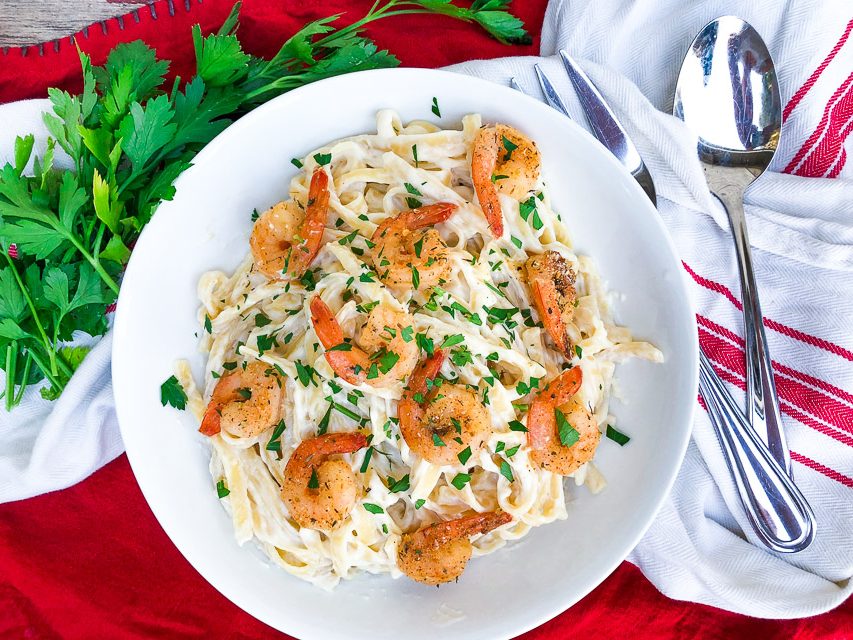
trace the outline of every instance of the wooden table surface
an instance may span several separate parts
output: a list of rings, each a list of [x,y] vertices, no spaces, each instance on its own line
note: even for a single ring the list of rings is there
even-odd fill
[[[69,35],[94,22],[126,13],[138,6],[146,4],[146,0],[0,0],[0,46],[10,46],[36,44]]]

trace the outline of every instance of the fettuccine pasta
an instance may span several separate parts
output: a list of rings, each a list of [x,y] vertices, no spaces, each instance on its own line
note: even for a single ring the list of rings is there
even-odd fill
[[[536,527],[567,517],[564,475],[598,493],[607,483],[592,461],[602,426],[614,423],[607,409],[616,365],[629,356],[661,361],[661,352],[612,322],[607,295],[591,258],[574,253],[567,226],[572,214],[555,212],[538,170],[538,153],[512,128],[482,129],[480,115],[465,116],[461,130],[443,129],[422,120],[403,124],[395,111],[378,112],[376,132],[335,141],[294,162],[301,168],[290,182],[289,199],[259,217],[249,253],[234,273],[208,272],[199,281],[201,348],[207,355],[203,388],[197,388],[186,364],[177,372],[211,445],[210,471],[241,544],[254,539],[274,563],[294,575],[327,589],[364,572],[402,574],[432,584],[454,577],[417,564],[441,554],[464,567],[468,555],[488,555]],[[571,404],[548,400],[547,384],[572,378]],[[428,525],[446,521],[442,535],[472,541],[453,548]],[[572,455],[570,466],[555,466],[542,442],[557,456]]]

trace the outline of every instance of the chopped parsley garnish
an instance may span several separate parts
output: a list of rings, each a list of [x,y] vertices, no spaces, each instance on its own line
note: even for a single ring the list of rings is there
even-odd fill
[[[383,523],[381,528],[384,534],[387,535],[389,531],[388,530],[387,524]]]
[[[419,165],[418,154],[417,145],[415,144],[416,145],[412,145],[412,151],[413,159],[415,163],[415,167],[419,169]]]
[[[257,347],[260,355],[263,355],[263,353],[270,350],[274,348],[277,344],[276,338],[274,334],[267,335],[257,335]]]
[[[563,446],[570,447],[574,445],[579,439],[579,433],[569,422],[564,413],[557,408],[554,408],[560,442]]]
[[[412,285],[414,289],[419,289],[420,280],[419,273],[416,267],[412,266],[411,268],[412,274]]]
[[[511,468],[509,464],[506,460],[502,459],[500,466],[500,472],[502,476],[503,476],[511,483],[515,480]]]
[[[427,356],[433,356],[435,348],[433,339],[428,337],[424,334],[418,333],[415,338],[416,338],[416,342],[419,348],[425,352]]]
[[[182,386],[175,375],[171,375],[161,386],[161,404],[164,406],[169,405],[180,410],[184,410],[187,402],[187,396]]]
[[[420,258],[423,246],[424,238],[422,235],[414,244],[414,247],[415,253],[418,258]]]
[[[352,348],[352,344],[348,342],[342,342],[327,349],[327,351],[350,351]]]
[[[517,452],[519,449],[521,445],[518,445],[506,450],[506,456],[510,458],[514,456]]]
[[[365,474],[368,469],[369,464],[374,448],[371,446],[366,449],[365,455],[360,468],[360,472]]]
[[[290,161],[294,166],[298,168],[302,168],[303,166],[303,162],[297,158],[293,157]]]
[[[432,108],[431,106],[432,113],[438,117],[441,117],[441,115],[437,99],[436,97],[433,97],[432,102]]]
[[[250,400],[252,396],[252,390],[247,387],[237,388],[237,394],[241,396],[245,400]]]
[[[536,206],[536,198],[532,196],[519,204],[519,212],[521,217],[536,230],[540,230],[544,225]]]
[[[486,360],[491,361],[498,361],[499,359],[499,354],[496,352],[492,352],[485,357]]]
[[[308,387],[311,384],[317,386],[314,376],[315,371],[310,365],[306,365],[297,359],[294,363],[297,370],[297,375],[300,382],[304,387]]]
[[[390,476],[387,479],[387,485],[390,493],[394,493],[406,491],[410,488],[410,479],[408,473],[398,480],[397,480]]]
[[[212,326],[210,317],[207,315],[205,315],[204,324],[204,328],[207,333],[210,334],[212,333]]]
[[[514,245],[519,249],[521,249],[523,245],[522,241],[516,237],[515,236],[511,236],[511,240]]]
[[[421,508],[425,503],[425,499],[420,499],[416,500],[415,505],[414,505],[416,510]]]
[[[433,433],[433,434],[432,438],[434,446],[439,447],[444,447],[447,445],[446,444],[437,433]]]
[[[465,465],[470,458],[472,454],[470,446],[468,446],[457,454],[457,457],[462,465]]]
[[[308,489],[319,489],[319,482],[316,470],[312,468],[312,472],[308,484]]]
[[[576,344],[574,349],[576,354],[578,358],[582,358],[583,356],[583,352],[582,348],[578,345],[577,346]]]
[[[254,319],[256,327],[263,327],[270,324],[272,322],[270,318],[262,313],[260,312],[255,315]]]
[[[451,483],[456,489],[461,490],[470,482],[471,478],[470,474],[462,473],[458,473],[451,481]]]
[[[505,162],[510,160],[513,152],[519,146],[515,144],[505,136],[502,136],[502,141],[503,145],[506,150],[506,154],[504,155],[503,160]]]
[[[379,514],[384,513],[384,509],[380,506],[372,503],[364,502],[363,507],[369,512],[375,514]]]
[[[422,194],[417,188],[410,184],[411,183],[405,182],[404,186],[407,192],[413,196],[422,196]],[[406,202],[410,209],[414,209],[420,207],[422,204],[422,202],[416,198],[412,197],[407,197]],[[418,252],[418,256],[420,256],[420,252]]]
[[[539,385],[540,378],[536,378],[532,377],[527,384],[521,381],[517,384],[516,389],[517,393],[521,396],[527,395],[529,393],[534,389],[538,389]]]
[[[318,428],[317,431],[318,435],[323,435],[327,432],[330,420],[333,403],[330,404],[325,413],[318,424]]]
[[[510,177],[507,175],[501,174],[497,175],[493,174],[491,177],[491,183],[495,183],[499,180],[507,179]]]
[[[461,334],[455,334],[446,337],[439,347],[443,349],[450,347],[463,342],[465,337]]]
[[[505,443],[502,441],[498,441],[498,442],[495,448],[495,453],[499,453],[505,449]]]
[[[379,371],[383,374],[387,374],[396,364],[399,361],[400,357],[397,353],[389,351],[385,353],[379,358],[378,365]]]
[[[332,154],[330,153],[325,154],[321,153],[316,153],[313,157],[315,161],[316,161],[318,165],[323,166],[327,165],[331,162]]]
[[[220,479],[216,485],[217,494],[219,499],[221,499],[229,495],[231,491],[227,487],[224,479]]]
[[[456,349],[454,349],[450,357],[451,361],[457,366],[461,368],[469,364],[473,363],[473,353],[464,345]]]
[[[414,336],[414,329],[412,326],[409,326],[401,328],[400,333],[402,339],[406,342],[411,342]]]
[[[265,448],[265,450],[281,452],[281,437],[287,426],[282,418],[274,429],[272,434]]]
[[[362,418],[357,413],[342,405],[336,402],[332,402],[330,407],[342,414],[355,421],[360,422]]]
[[[630,437],[614,428],[612,425],[608,424],[606,430],[606,436],[621,446],[623,446],[630,441]]]
[[[509,428],[511,431],[524,432],[528,431],[527,427],[519,421],[514,420],[509,422]]]

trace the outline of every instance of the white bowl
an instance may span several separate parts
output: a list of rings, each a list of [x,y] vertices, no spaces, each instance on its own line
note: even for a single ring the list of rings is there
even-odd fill
[[[442,639],[513,637],[550,619],[586,595],[617,567],[643,535],[672,485],[688,443],[697,389],[697,333],[680,262],[654,208],[634,180],[590,135],[551,108],[502,86],[452,73],[415,69],[367,71],[321,81],[273,100],[235,123],[208,145],[178,182],[175,200],[163,204],[140,237],[124,278],[114,328],[113,380],[119,420],[130,463],[151,509],[178,549],[213,586],[245,611],[275,628],[300,638]],[[270,564],[253,544],[236,545],[230,519],[220,505],[208,470],[209,450],[191,414],[160,405],[159,385],[172,374],[176,359],[189,358],[198,374],[204,356],[197,352],[196,282],[209,269],[233,270],[247,252],[253,207],[262,210],[285,196],[294,169],[289,160],[336,138],[375,130],[375,113],[382,108],[398,109],[404,121],[429,117],[433,95],[439,99],[444,127],[458,127],[464,113],[480,112],[486,122],[501,121],[518,127],[539,143],[555,209],[567,220],[579,251],[594,257],[609,288],[624,295],[615,304],[616,319],[664,351],[665,364],[631,361],[617,369],[622,401],[611,406],[621,429],[633,437],[625,448],[604,438],[595,459],[610,485],[597,497],[582,488],[570,487],[569,519],[534,529],[526,538],[491,555],[472,560],[459,582],[432,589],[405,579],[365,575],[326,593]]]

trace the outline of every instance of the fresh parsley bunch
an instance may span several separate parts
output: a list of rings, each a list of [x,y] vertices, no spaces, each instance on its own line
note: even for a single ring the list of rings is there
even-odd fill
[[[0,169],[0,366],[6,373],[5,389],[0,390],[8,411],[20,402],[27,386],[47,378],[41,393],[47,400],[58,397],[89,349],[69,345],[76,333],[100,336],[109,328],[104,309],[117,299],[120,277],[134,242],[160,202],[174,197],[173,181],[188,167],[197,152],[241,114],[280,94],[313,81],[353,71],[397,66],[399,61],[361,34],[366,24],[381,18],[411,14],[437,13],[477,24],[503,43],[530,43],[521,21],[506,11],[511,0],[476,0],[464,8],[450,0],[377,0],[366,15],[352,24],[338,29],[332,26],[338,15],[309,23],[287,41],[270,60],[245,54],[236,35],[240,4],[236,4],[218,32],[204,37],[197,24],[192,31],[196,60],[196,75],[184,84],[179,77],[167,84],[168,61],[156,59],[155,52],[140,41],[117,45],[103,67],[93,67],[89,57],[80,51],[84,90],[78,96],[56,89],[48,90],[54,113],[44,115],[49,137],[44,155],[32,158],[34,136],[16,139],[14,160]],[[62,170],[53,165],[57,146],[69,156],[74,169]],[[32,159],[32,175],[23,173]]]

